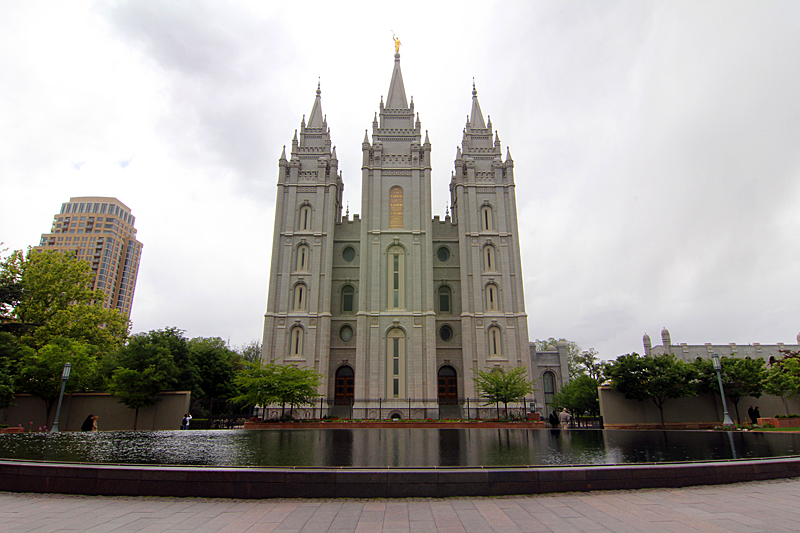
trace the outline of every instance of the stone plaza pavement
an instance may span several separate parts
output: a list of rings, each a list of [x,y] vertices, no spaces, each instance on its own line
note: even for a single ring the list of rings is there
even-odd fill
[[[77,531],[88,532],[356,532],[361,533],[388,532],[564,532],[777,532],[800,531],[800,478],[675,489],[653,489],[546,495],[474,498],[428,499],[225,500],[221,499],[140,497],[100,497],[0,492],[0,531],[5,533]]]

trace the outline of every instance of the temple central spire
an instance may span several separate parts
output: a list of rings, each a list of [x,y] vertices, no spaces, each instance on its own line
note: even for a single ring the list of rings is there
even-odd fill
[[[397,51],[394,56],[395,58],[395,62],[390,84],[390,86],[385,107],[388,109],[408,109],[408,104],[404,87],[400,65],[400,55]]]

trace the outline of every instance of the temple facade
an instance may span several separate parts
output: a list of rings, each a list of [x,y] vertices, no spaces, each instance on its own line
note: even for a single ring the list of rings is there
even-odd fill
[[[322,105],[319,86],[307,123],[304,116],[287,157],[286,146],[280,158],[271,268],[263,341],[263,361],[311,367],[324,376],[318,413],[361,418],[421,418],[486,416],[491,408],[478,404],[473,379],[476,370],[525,366],[529,378],[537,381],[537,390],[516,408],[546,413],[552,396],[567,379],[566,346],[538,354],[529,339],[523,292],[513,159],[483,115],[473,83],[471,108],[455,158],[450,187],[452,211],[443,218],[431,216],[431,144],[411,101],[406,98],[399,53],[395,53],[389,88],[362,143],[362,185],[361,216],[342,216],[343,179]]]

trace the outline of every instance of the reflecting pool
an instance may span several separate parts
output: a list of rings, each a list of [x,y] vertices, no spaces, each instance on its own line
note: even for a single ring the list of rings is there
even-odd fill
[[[0,434],[0,458],[93,463],[170,464],[218,466],[428,467],[560,465],[586,465],[717,460],[739,458],[762,458],[800,454],[800,434],[747,432],[579,430],[475,429],[418,429],[388,428],[383,429],[218,430],[63,433]]]

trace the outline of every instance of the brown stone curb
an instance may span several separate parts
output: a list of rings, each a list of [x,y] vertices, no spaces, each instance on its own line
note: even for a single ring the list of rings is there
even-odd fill
[[[288,497],[329,498],[333,497],[366,498],[481,496],[516,495],[582,491],[677,487],[718,484],[796,477],[800,476],[800,456],[757,460],[738,460],[696,463],[545,467],[483,468],[276,468],[106,465],[0,460],[0,491],[118,496],[151,496],[241,498],[284,498]]]

